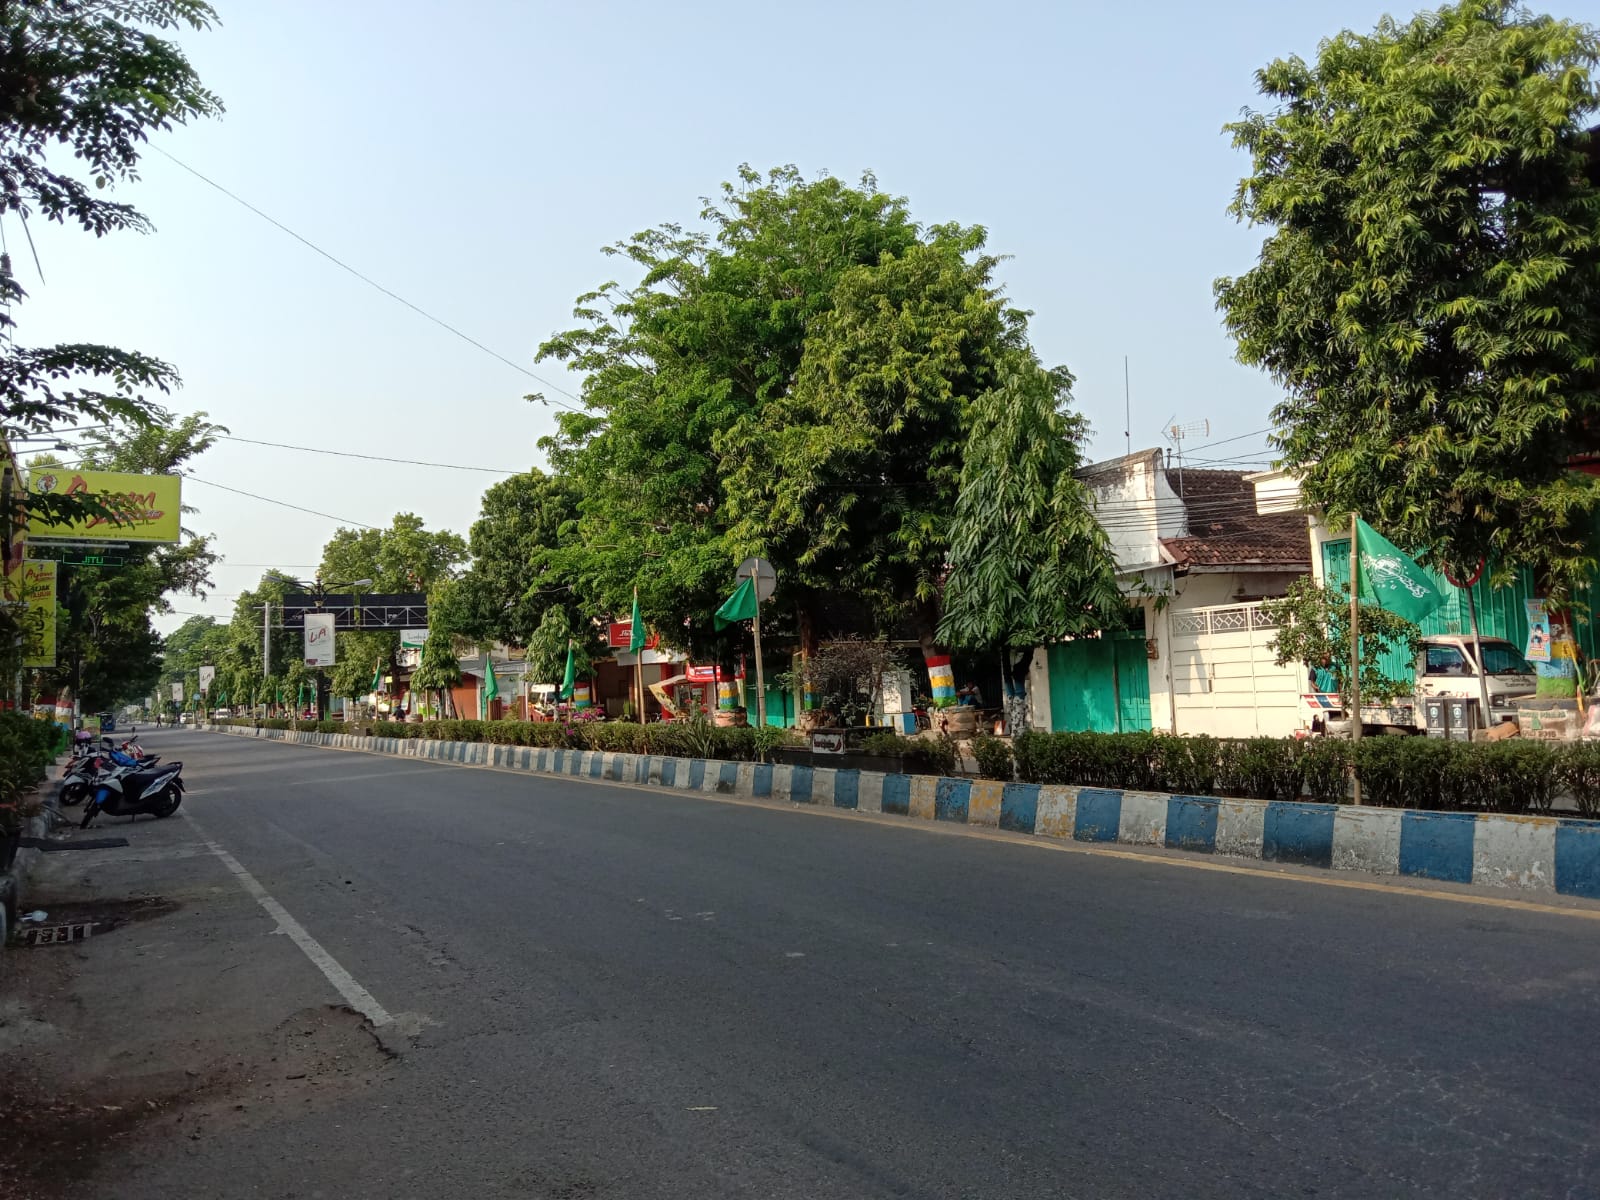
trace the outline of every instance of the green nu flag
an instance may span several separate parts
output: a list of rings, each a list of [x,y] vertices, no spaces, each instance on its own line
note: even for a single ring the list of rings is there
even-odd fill
[[[714,625],[717,630],[734,623],[755,618],[758,610],[758,604],[754,576],[747,576],[733,593],[715,613]]]
[[[1417,564],[1364,521],[1357,519],[1356,534],[1359,556],[1359,597],[1414,622],[1418,622],[1445,603],[1445,599],[1429,577]]]
[[[576,678],[576,668],[573,643],[569,640],[565,671],[559,698],[563,700],[571,699],[574,693]]]
[[[482,707],[481,717],[487,719],[489,703],[499,696],[498,682],[493,667],[492,661],[486,653]]]
[[[382,663],[380,659],[375,666],[375,672],[369,690],[375,693],[381,692],[383,688]]]
[[[646,632],[641,617],[638,598],[637,588],[635,588],[633,598],[629,651],[636,654],[640,652],[645,648],[646,640]]]

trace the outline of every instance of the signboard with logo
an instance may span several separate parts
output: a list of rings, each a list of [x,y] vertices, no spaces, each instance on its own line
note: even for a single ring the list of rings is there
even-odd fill
[[[198,668],[198,681],[200,694],[204,696],[208,695],[215,677],[216,669],[214,665],[203,665]]]
[[[22,666],[27,667],[53,667],[56,661],[57,562],[26,560],[6,577],[6,598],[9,603],[20,608],[20,621],[24,641]]]
[[[400,646],[401,650],[421,650],[428,639],[429,633],[428,628],[409,628],[401,631]]]
[[[810,747],[812,752],[818,754],[843,754],[845,750],[845,742],[846,736],[843,730],[834,731],[812,731],[810,735]]]
[[[151,475],[56,468],[36,468],[29,473],[28,488],[29,494],[102,496],[118,515],[115,520],[99,516],[72,523],[54,524],[30,518],[27,535],[32,538],[172,543],[180,541],[180,477],[175,475]]]
[[[171,698],[172,702],[181,705],[184,699],[184,685],[180,682],[171,684]]]
[[[632,620],[608,622],[608,648],[627,650],[631,646],[632,632]],[[647,634],[645,648],[651,650],[657,649],[660,644],[659,633],[652,631]]]
[[[334,628],[335,616],[331,613],[306,613],[304,619],[304,664],[309,667],[335,666],[335,643]]]

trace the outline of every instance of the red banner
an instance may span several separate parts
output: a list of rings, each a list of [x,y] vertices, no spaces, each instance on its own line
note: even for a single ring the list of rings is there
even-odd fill
[[[608,623],[608,648],[615,650],[628,650],[631,644],[632,632],[632,621],[618,621]],[[651,630],[646,637],[645,649],[652,650],[658,649],[660,644],[659,634]]]

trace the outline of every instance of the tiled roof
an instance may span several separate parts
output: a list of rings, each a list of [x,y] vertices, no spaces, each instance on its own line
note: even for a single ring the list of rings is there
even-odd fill
[[[1162,539],[1162,545],[1178,564],[1195,566],[1265,566],[1292,569],[1310,568],[1309,534],[1304,516],[1292,513],[1263,515],[1256,513],[1254,489],[1239,471],[1185,469],[1167,468],[1167,480],[1173,491],[1182,493],[1187,520],[1188,537]]]

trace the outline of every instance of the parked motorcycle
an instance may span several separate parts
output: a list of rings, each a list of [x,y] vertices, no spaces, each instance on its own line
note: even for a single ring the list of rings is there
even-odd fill
[[[117,766],[96,780],[91,801],[86,805],[80,828],[87,828],[98,814],[135,817],[144,813],[163,819],[176,812],[182,801],[184,786],[181,779],[182,762],[173,762],[152,768]]]

